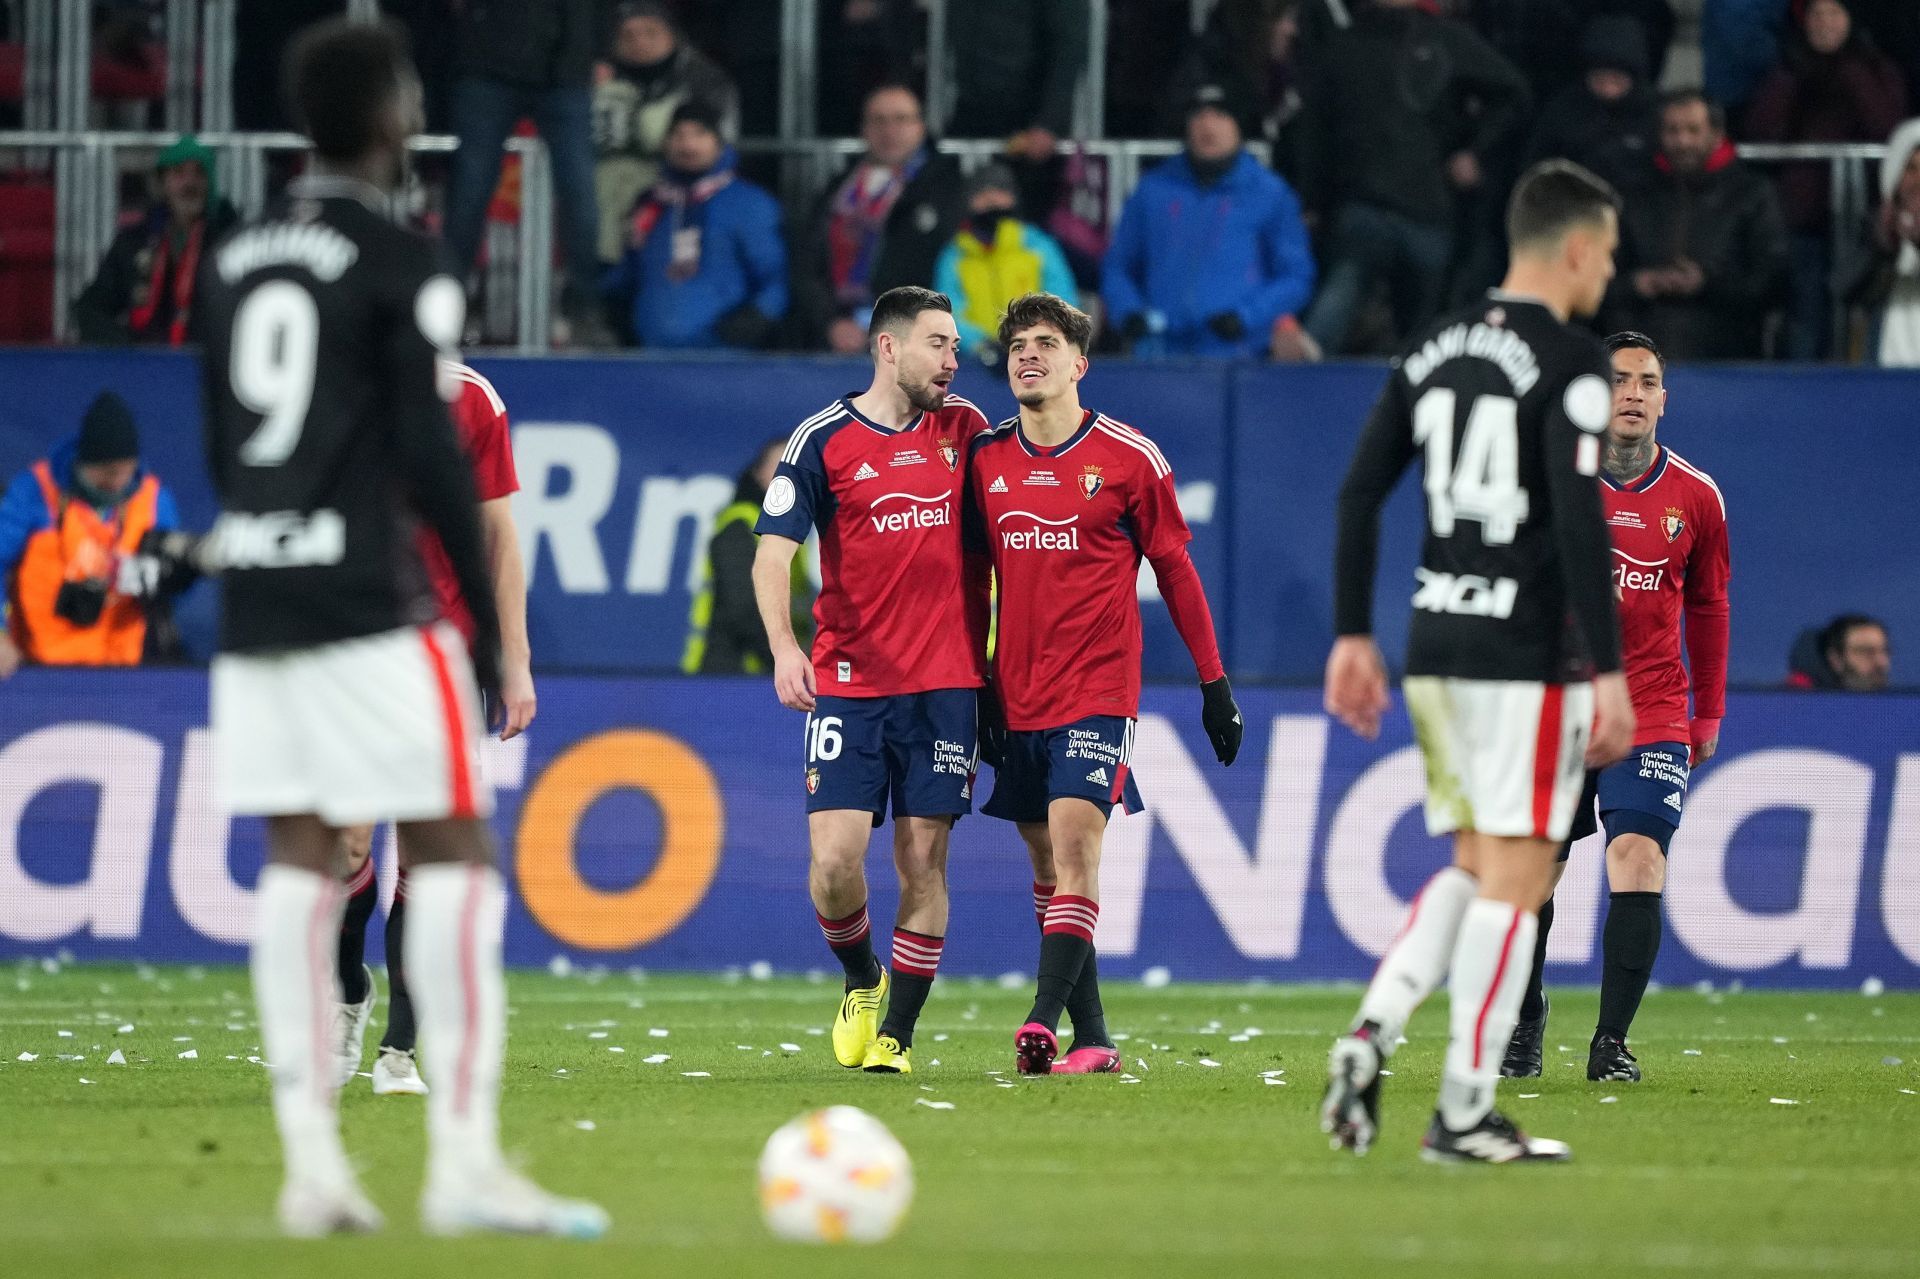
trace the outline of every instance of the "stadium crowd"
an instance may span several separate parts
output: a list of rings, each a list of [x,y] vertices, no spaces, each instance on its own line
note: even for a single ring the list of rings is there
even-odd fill
[[[913,0],[830,0],[820,5],[818,124],[823,135],[857,134],[865,150],[811,199],[780,207],[772,159],[738,155],[735,141],[777,132],[780,1],[388,0],[384,8],[408,29],[428,92],[429,127],[461,137],[441,212],[450,245],[470,265],[502,192],[498,145],[524,116],[551,147],[569,342],[584,347],[858,350],[870,300],[900,283],[955,290],[971,353],[991,360],[988,320],[1008,298],[1039,285],[1081,300],[1100,321],[1100,352],[1294,360],[1385,353],[1427,316],[1489,285],[1504,254],[1499,215],[1514,177],[1530,161],[1563,154],[1610,178],[1627,196],[1618,278],[1598,325],[1646,331],[1678,360],[1844,358],[1904,366],[1920,362],[1920,123],[1901,124],[1920,101],[1920,7],[1905,0],[1218,0],[1210,6],[1114,0],[1107,6],[1106,135],[1181,138],[1181,152],[1148,171],[1107,226],[1104,163],[1073,146],[1075,93],[1086,69],[1092,6],[1085,0],[972,0],[948,20],[953,109],[942,124],[925,105],[927,8]],[[153,318],[191,310],[179,219],[164,215],[169,198],[129,221],[83,311],[92,340],[184,341],[184,328]],[[1736,142],[1890,142],[1869,220],[1837,229],[1825,161],[1755,165],[1735,156]],[[339,0],[242,7],[241,45],[264,51]],[[128,0],[103,7],[104,57],[136,58],[140,23],[157,33],[160,5]],[[235,89],[240,127],[285,127],[265,76]],[[1004,155],[970,180],[938,138],[1004,139]],[[211,155],[168,154],[155,179],[164,190],[195,167],[217,193]]]

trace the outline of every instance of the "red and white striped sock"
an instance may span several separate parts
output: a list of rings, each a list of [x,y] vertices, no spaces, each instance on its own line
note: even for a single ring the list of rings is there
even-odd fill
[[[878,983],[880,967],[874,953],[867,905],[863,903],[855,912],[838,919],[830,919],[816,909],[816,918],[825,939],[843,966],[847,989],[866,988]]]
[[[414,867],[410,875],[404,955],[408,984],[417,1008],[420,1045],[432,1087],[428,1103],[429,1183],[472,1177],[499,1165],[498,1100],[506,1034],[501,951],[506,892],[495,869],[467,863],[436,863]]]
[[[1034,881],[1032,888],[1032,896],[1036,922],[1044,931],[1047,909],[1054,895],[1056,885]]]
[[[1480,898],[1469,904],[1460,926],[1449,977],[1451,1001],[1451,1035],[1445,1061],[1438,1107],[1443,1123],[1456,1132],[1472,1127],[1492,1108],[1502,1060],[1516,1024],[1527,981],[1537,930],[1535,914],[1506,903]]]
[[[330,875],[273,863],[262,871],[255,896],[255,934],[250,957],[252,981],[260,1019],[263,1047],[271,1064],[273,1106],[289,1178],[335,1184],[353,1179],[339,1135],[335,1099],[337,1071],[334,1026],[340,994],[336,976],[336,949],[344,899],[343,886]]]
[[[1097,902],[1085,897],[1056,893],[1051,898],[1045,912],[1042,929],[1043,936],[1058,933],[1067,933],[1092,943],[1097,926],[1099,907]]]
[[[871,929],[867,907],[864,903],[857,911],[839,919],[830,919],[816,910],[817,922],[829,946],[837,951],[846,948],[855,946],[870,937]]]
[[[892,962],[895,975],[916,977],[931,983],[936,977],[944,945],[944,938],[895,927],[892,943]]]

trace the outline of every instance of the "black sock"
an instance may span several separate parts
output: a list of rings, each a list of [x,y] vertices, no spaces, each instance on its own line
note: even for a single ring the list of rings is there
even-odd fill
[[[1040,953],[1036,999],[1027,1020],[1045,1025],[1049,1030],[1056,1030],[1061,1016],[1073,994],[1080,974],[1093,949],[1092,941],[1073,932],[1055,931],[1043,935]]]
[[[1608,916],[1603,931],[1603,977],[1596,1035],[1608,1034],[1625,1040],[1647,986],[1661,940],[1661,894],[1657,892],[1615,892],[1610,895]]]
[[[415,1050],[417,1031],[414,1009],[409,995],[404,966],[404,941],[406,905],[403,877],[389,910],[385,928],[385,941],[390,988],[387,1027],[379,1047],[411,1053]]]
[[[1520,1016],[1523,1021],[1538,1021],[1545,1011],[1545,1000],[1543,984],[1543,971],[1547,950],[1547,941],[1554,917],[1554,900],[1550,897],[1538,911],[1537,935],[1528,984],[1521,1006]]]
[[[1099,988],[1096,951],[1090,946],[1084,963],[1066,1006],[1067,1015],[1072,1025],[1074,1047],[1114,1047],[1107,1029]]]
[[[378,885],[370,861],[351,879],[337,944],[337,971],[344,1004],[358,1004],[368,997],[369,985],[364,963],[366,929],[378,898]]]
[[[913,1030],[933,984],[933,979],[896,970],[891,981],[888,1008],[879,1033],[895,1037],[902,1048],[911,1047],[913,1039]]]

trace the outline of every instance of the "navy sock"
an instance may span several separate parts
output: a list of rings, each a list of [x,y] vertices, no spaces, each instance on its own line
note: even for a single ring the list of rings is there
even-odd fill
[[[368,996],[369,986],[364,960],[366,930],[378,898],[378,886],[370,857],[347,883],[347,897],[337,944],[337,970],[343,1003],[358,1004]]]
[[[1520,1015],[1522,1020],[1536,1021],[1545,1013],[1545,1000],[1543,982],[1543,972],[1547,949],[1547,940],[1554,918],[1554,901],[1550,897],[1540,909],[1538,915],[1537,936],[1528,984],[1521,1006]]]
[[[1603,933],[1603,977],[1596,1035],[1609,1033],[1624,1041],[1648,984],[1661,940],[1661,894],[1656,892],[1615,892],[1610,895],[1609,910]]]

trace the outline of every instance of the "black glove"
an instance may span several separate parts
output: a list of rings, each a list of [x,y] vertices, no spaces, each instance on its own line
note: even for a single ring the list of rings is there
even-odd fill
[[[502,692],[503,682],[500,665],[500,645],[497,635],[477,630],[469,650],[473,674],[480,693],[483,721],[489,736],[498,732],[505,725],[505,708]]]
[[[1128,343],[1137,343],[1149,333],[1149,322],[1145,312],[1141,311],[1128,316],[1121,326],[1121,333]]]
[[[1223,311],[1208,317],[1206,322],[1208,329],[1215,335],[1224,341],[1235,342],[1245,337],[1246,327],[1241,315],[1234,311]]]
[[[977,731],[979,759],[998,771],[1003,767],[1008,733],[1002,708],[995,685],[990,680],[977,691]]]
[[[726,346],[745,349],[758,349],[765,344],[773,328],[773,322],[750,302],[733,309],[720,318],[715,327],[716,338]]]
[[[1204,728],[1220,763],[1230,767],[1239,752],[1244,732],[1244,723],[1227,677],[1201,684],[1203,699],[1202,717]]]

